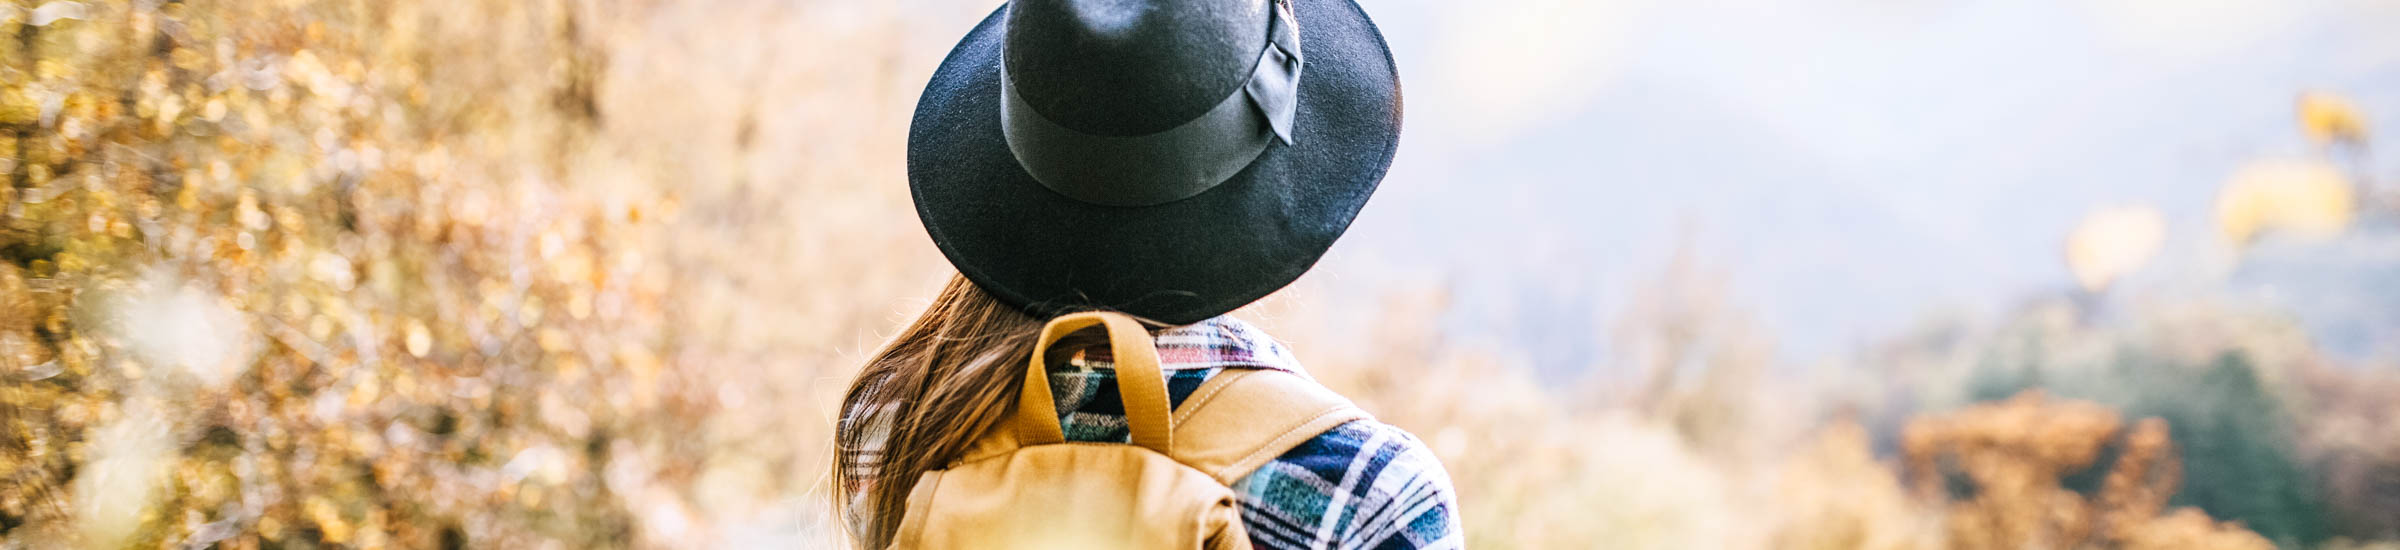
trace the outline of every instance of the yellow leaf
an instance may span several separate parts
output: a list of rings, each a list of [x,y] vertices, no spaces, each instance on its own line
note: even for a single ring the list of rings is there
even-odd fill
[[[2271,160],[2251,163],[2237,171],[2222,188],[2216,200],[2217,221],[2224,236],[2237,244],[2246,244],[2266,232],[2286,232],[2306,238],[2323,238],[2337,235],[2347,227],[2354,215],[2354,189],[2346,176],[2338,169],[2322,161],[2308,160]]]
[[[2303,130],[2310,139],[2318,143],[2363,143],[2367,133],[2365,118],[2358,107],[2345,97],[2325,92],[2308,92],[2300,95],[2298,102],[2298,114]]]

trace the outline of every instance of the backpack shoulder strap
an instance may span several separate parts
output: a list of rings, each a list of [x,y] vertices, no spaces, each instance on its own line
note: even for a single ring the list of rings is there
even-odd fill
[[[1169,457],[1209,475],[1228,486],[1287,451],[1339,425],[1372,417],[1343,397],[1302,376],[1283,371],[1239,368],[1222,371],[1193,392],[1171,417],[1173,443]]]
[[[1011,453],[1026,446],[1066,443],[1050,386],[1045,358],[1051,345],[1076,331],[1099,325],[1108,335],[1118,391],[1130,434],[1130,443],[1165,454],[1172,445],[1171,407],[1154,340],[1136,319],[1116,312],[1092,311],[1061,315],[1046,323],[1032,351],[1017,403],[1000,424],[977,438],[951,465],[973,462]]]

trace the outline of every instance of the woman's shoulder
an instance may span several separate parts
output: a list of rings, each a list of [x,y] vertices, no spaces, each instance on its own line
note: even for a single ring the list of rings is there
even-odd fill
[[[1439,460],[1429,447],[1413,434],[1401,428],[1369,418],[1341,424],[1286,452],[1278,461],[1309,465],[1323,475],[1336,475],[1354,466],[1384,469],[1396,467],[1440,471]]]
[[[1290,450],[1236,483],[1234,488],[1243,498],[1245,521],[1251,526],[1254,545],[1264,548],[1306,548],[1325,542],[1341,547],[1402,548],[1456,548],[1463,544],[1453,486],[1437,455],[1419,439],[1405,430],[1370,418],[1339,425]]]

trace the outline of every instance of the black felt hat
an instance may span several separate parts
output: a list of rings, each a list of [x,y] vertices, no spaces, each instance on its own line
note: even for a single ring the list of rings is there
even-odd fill
[[[1314,264],[1344,231],[1375,189],[1393,158],[1401,122],[1401,94],[1389,50],[1373,23],[1353,0],[1014,0],[977,24],[937,69],[917,105],[909,136],[908,175],[917,212],[935,243],[964,276],[1009,304],[1043,317],[1087,309],[1112,309],[1178,325],[1234,310],[1287,285]]]

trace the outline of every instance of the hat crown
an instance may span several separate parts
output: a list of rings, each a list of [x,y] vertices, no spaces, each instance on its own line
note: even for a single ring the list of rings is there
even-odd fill
[[[1269,0],[1012,0],[1008,7],[1004,48],[1006,73],[1017,94],[1041,116],[1068,129],[1103,136],[1137,136],[1169,129],[1201,116],[1246,83],[1268,38]]]

